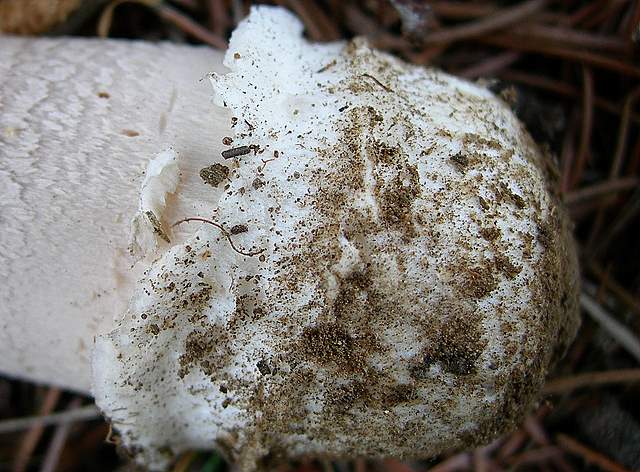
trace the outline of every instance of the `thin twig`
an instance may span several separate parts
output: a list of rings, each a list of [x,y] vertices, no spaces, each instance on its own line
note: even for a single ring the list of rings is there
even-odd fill
[[[222,49],[227,49],[227,42],[221,37],[203,27],[186,15],[183,14],[177,10],[165,4],[160,4],[155,7],[160,17],[172,23],[186,33],[196,39],[215,48]]]
[[[591,262],[587,267],[593,274],[599,278],[605,288],[618,298],[628,308],[633,311],[640,317],[640,301],[629,292],[603,270],[601,266],[594,262]]]
[[[363,458],[359,458],[355,460],[354,467],[354,472],[366,472],[366,462]]]
[[[545,386],[543,392],[548,395],[566,393],[581,388],[622,383],[629,383],[640,382],[640,369],[624,369],[620,370],[614,370],[599,372],[594,372],[579,374],[573,376],[550,380]]]
[[[170,6],[165,4],[162,0],[114,0],[104,9],[98,22],[97,31],[98,36],[103,37],[108,37],[113,20],[114,9],[123,3],[131,2],[143,5],[155,11],[162,18],[172,23],[186,33],[208,45],[221,49],[226,49],[227,45],[225,40],[198,24],[188,16]]]
[[[389,472],[414,472],[414,469],[403,463],[395,459],[388,459],[383,461],[385,469]]]
[[[565,203],[568,205],[572,205],[583,202],[583,201],[593,199],[606,195],[627,191],[636,188],[640,183],[640,178],[634,177],[624,177],[613,180],[610,180],[579,189],[568,193],[565,198]]]
[[[470,469],[472,464],[471,454],[464,452],[450,457],[436,465],[428,470],[431,472],[452,472]]]
[[[498,459],[504,460],[512,455],[522,447],[525,443],[527,439],[527,432],[523,429],[519,429],[512,433],[502,446],[498,452]]]
[[[582,119],[578,152],[575,166],[570,179],[571,188],[575,188],[582,178],[586,162],[589,156],[593,118],[593,107],[594,91],[593,78],[591,72],[587,67],[582,67],[583,87],[582,114]]]
[[[379,28],[376,22],[363,13],[361,9],[347,2],[343,7],[344,11],[344,19],[350,29],[354,32],[360,35],[366,36],[374,45],[388,49],[411,50],[412,46],[406,39],[392,34]]]
[[[393,90],[390,87],[384,84],[378,79],[370,74],[366,73],[365,73],[361,75],[363,76],[362,77],[370,78],[372,80],[387,92],[392,94]]]
[[[0,421],[0,434],[6,434],[29,429],[35,427],[43,427],[80,421],[85,421],[99,418],[101,414],[95,405],[91,405],[62,412],[30,417],[19,418]]]
[[[587,32],[564,27],[546,25],[533,23],[534,24],[519,25],[514,33],[522,34],[540,41],[546,42],[550,44],[561,44],[566,47],[571,47],[598,50],[622,54],[627,54],[632,51],[632,47],[628,42],[620,40],[619,38],[601,34],[594,34]]]
[[[27,469],[31,456],[37,445],[44,431],[44,424],[40,422],[22,422],[25,426],[21,428],[16,428],[15,423],[29,418],[23,418],[16,420],[8,420],[0,422],[0,435],[4,432],[13,432],[21,430],[29,430],[23,437],[12,467],[12,472],[22,472]],[[50,388],[46,394],[39,411],[40,415],[48,415],[55,407],[61,395],[61,391],[57,388]]]
[[[595,239],[593,246],[586,246],[593,248],[591,254],[592,257],[606,249],[613,240],[628,224],[632,222],[640,211],[640,188],[636,188],[632,195],[627,201],[621,211],[617,214],[615,219],[608,225],[606,234],[603,238]],[[603,210],[612,200],[608,198],[601,202]]]
[[[539,419],[534,416],[529,416],[525,421],[524,426],[529,435],[537,444],[541,446],[545,446],[550,444],[550,440],[547,435],[540,423]]]
[[[630,354],[640,363],[640,342],[634,334],[627,328],[615,319],[590,296],[583,292],[580,297],[580,303],[583,309],[608,333]]]
[[[627,1],[625,0],[608,0],[603,2],[603,5],[600,9],[596,10],[595,14],[588,18],[584,22],[582,26],[587,29],[596,27],[601,26],[607,21],[611,19],[612,15],[616,15],[618,11]]]
[[[619,464],[613,461],[604,455],[591,449],[565,434],[557,434],[556,439],[559,446],[566,451],[583,459],[588,463],[597,465],[600,468],[606,472],[631,472]]]
[[[305,0],[287,0],[287,5],[301,18],[305,25],[308,33],[311,38],[317,41],[330,41],[339,39],[341,35],[336,26],[335,22],[330,20],[316,2]]]
[[[236,247],[231,237],[231,234],[221,225],[217,223],[207,219],[199,217],[188,217],[190,218],[185,218],[178,221],[173,224],[172,228],[176,226],[185,222],[197,221],[206,223],[212,225],[220,230],[227,239],[230,245],[234,251],[242,255],[250,257],[258,255],[266,250],[264,248],[257,251],[250,252],[246,252]]]
[[[490,458],[479,449],[476,449],[472,455],[472,459],[474,472],[489,472],[493,469],[494,465]]]
[[[505,52],[492,56],[461,71],[456,74],[458,75],[467,78],[487,77],[515,63],[520,58],[521,54],[513,51],[505,51]]]
[[[510,8],[505,8],[497,13],[463,25],[435,31],[427,35],[424,39],[424,44],[432,44],[447,43],[477,37],[487,33],[501,29],[518,22],[530,16],[541,9],[547,4],[547,0],[530,0]]]
[[[564,195],[568,192],[571,186],[572,170],[576,155],[575,148],[575,136],[577,132],[579,119],[577,108],[574,108],[565,131],[562,143],[561,154],[561,191]]]
[[[116,6],[117,7],[121,4],[131,1],[131,3],[137,3],[151,7],[161,0],[114,0],[107,5],[101,13],[97,23],[96,32],[97,36],[104,38],[108,37],[113,21],[113,17]]]
[[[63,449],[72,426],[71,423],[58,424],[50,442],[44,459],[39,472],[55,472]],[[81,397],[75,397],[69,404],[67,408],[68,411],[79,408],[81,404]]]
[[[635,1],[629,13],[628,22],[625,28],[624,34],[625,38],[629,40],[633,40],[633,36],[640,26],[640,2]]]
[[[545,446],[539,448],[526,451],[509,458],[508,462],[512,470],[519,470],[525,466],[530,464],[533,465],[537,465],[541,462],[551,461],[563,456],[563,451],[556,446]]]
[[[537,88],[560,95],[573,98],[579,96],[578,90],[566,83],[543,76],[512,69],[504,69],[498,74],[502,79],[519,83],[532,87]],[[621,111],[619,106],[600,97],[594,96],[594,106],[611,114],[617,115],[621,115]],[[640,117],[636,114],[632,114],[631,118],[634,123],[640,124]]]
[[[640,87],[636,87],[627,97],[624,104],[618,133],[618,137],[612,165],[609,174],[609,180],[613,180],[617,178],[622,168],[624,159],[628,135],[630,116],[634,106],[640,95]],[[603,242],[598,242],[597,238],[601,231],[604,224],[606,204],[608,202],[603,202],[592,224],[587,244],[588,252],[594,257],[600,250],[607,245]],[[610,232],[607,239],[612,237]]]
[[[172,472],[188,472],[192,463],[194,462],[198,455],[198,453],[194,451],[190,451],[181,455],[173,467]]]
[[[209,24],[210,28],[216,36],[223,38],[230,23],[230,19],[228,14],[228,10],[224,4],[224,0],[209,0],[207,4],[208,5],[208,9]]]
[[[286,2],[287,6],[297,14],[303,22],[307,33],[310,38],[315,41],[320,41],[327,40],[323,31],[317,21],[317,18],[309,11],[304,3],[300,0],[287,0]]]
[[[571,14],[568,19],[568,24],[573,26],[578,25],[582,23],[588,18],[602,9],[603,5],[606,5],[607,0],[603,0],[599,1],[593,1],[580,8]]]
[[[613,163],[610,170],[609,178],[616,178],[619,174],[622,166],[628,139],[629,125],[630,117],[636,102],[640,97],[640,86],[634,89],[627,97],[624,103],[622,116],[618,134],[618,138],[616,146],[616,151],[614,155]]]
[[[487,16],[495,13],[499,9],[495,3],[482,3],[455,1],[444,1],[431,1],[430,5],[436,15],[444,18],[457,19],[470,19]]]
[[[547,405],[543,405],[536,413],[527,417],[524,424],[524,428],[533,442],[542,447],[547,447],[551,445],[551,441],[543,425],[542,420],[551,412],[551,408]],[[547,458],[562,472],[571,472],[572,468],[567,462],[561,453],[553,455]],[[520,460],[524,460],[524,457],[528,457],[526,451],[520,455]],[[509,458],[507,459],[510,461],[513,459]]]
[[[636,66],[631,62],[627,60],[623,60],[587,50],[568,48],[563,45],[557,44],[549,44],[535,40],[512,30],[504,32],[478,37],[478,41],[491,45],[509,49],[535,53],[560,58],[579,63],[585,63],[592,66],[617,72],[621,74],[636,78],[640,78],[640,68]]]

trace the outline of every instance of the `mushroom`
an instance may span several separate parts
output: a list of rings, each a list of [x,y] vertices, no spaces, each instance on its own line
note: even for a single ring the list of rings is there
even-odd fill
[[[203,78],[213,70],[223,70],[221,53],[207,48],[138,42],[61,38],[44,39],[0,37],[0,281],[0,373],[90,393],[90,360],[95,334],[109,331],[126,310],[135,282],[144,270],[144,263],[134,265],[129,253],[132,218],[140,207],[140,193],[149,159],[162,150],[172,148],[182,160],[177,193],[168,196],[168,206],[159,217],[164,227],[186,214],[199,214],[215,205],[216,192],[202,186],[198,171],[220,156],[229,119],[210,105],[210,86]],[[193,228],[176,227],[170,240],[177,243]]]
[[[97,335],[93,357],[93,392],[96,402],[139,462],[156,471],[167,467],[174,455],[188,449],[214,447],[245,470],[268,467],[285,457],[432,456],[446,449],[478,445],[515,426],[536,402],[546,375],[573,339],[578,325],[576,260],[569,221],[556,190],[556,168],[552,157],[537,146],[506,104],[486,89],[435,70],[412,66],[371,48],[360,38],[347,43],[311,44],[302,37],[302,23],[282,9],[255,6],[233,34],[223,62],[230,72],[210,74],[216,107],[200,114],[190,110],[192,128],[175,129],[179,143],[150,161],[139,198],[130,198],[127,213],[139,202],[132,232],[140,260],[129,303],[111,331]],[[222,154],[193,152],[200,131],[225,121]]]

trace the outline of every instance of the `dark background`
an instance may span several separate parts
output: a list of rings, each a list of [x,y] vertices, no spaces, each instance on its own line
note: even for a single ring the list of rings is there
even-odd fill
[[[320,42],[366,35],[372,44],[418,64],[433,65],[472,80],[481,79],[508,101],[539,143],[550,147],[558,158],[564,199],[573,219],[580,253],[583,292],[593,297],[606,314],[605,322],[595,322],[587,311],[583,311],[583,323],[573,347],[548,382],[545,399],[518,430],[476,451],[457,451],[420,463],[404,464],[398,461],[313,462],[283,465],[281,471],[388,471],[392,472],[473,470],[478,471],[515,470],[566,471],[575,470],[640,471],[640,360],[632,356],[607,329],[611,319],[620,323],[637,339],[640,335],[640,118],[638,107],[640,92],[638,53],[640,2],[627,0],[555,1],[533,0],[517,2],[491,0],[461,1],[371,0],[279,0],[271,2],[291,9],[304,20],[309,38]],[[198,0],[110,2],[105,0],[0,0],[0,30],[13,34],[101,36],[212,45],[222,49],[237,22],[247,14],[250,2],[242,0]],[[0,434],[0,471],[44,470],[79,471],[134,469],[110,438],[108,425],[97,419],[65,426],[35,427]],[[0,378],[0,427],[6,420],[63,411],[91,404],[91,400],[61,390]],[[173,470],[212,472],[230,469],[212,452],[192,452],[181,457]],[[396,7],[398,3],[412,10],[421,19],[413,30],[406,29]],[[53,14],[41,15],[36,4],[46,4]]]

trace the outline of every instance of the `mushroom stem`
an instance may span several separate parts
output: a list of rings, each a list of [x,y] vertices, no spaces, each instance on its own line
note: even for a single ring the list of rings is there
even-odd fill
[[[137,42],[72,39],[40,39],[0,37],[0,224],[0,373],[86,392],[90,389],[90,353],[96,333],[110,330],[116,316],[126,311],[134,284],[142,269],[132,265],[128,252],[129,223],[137,208],[142,179],[149,159],[170,145],[179,156],[180,181],[175,195],[169,196],[164,216],[165,226],[184,217],[198,215],[202,201],[210,208],[217,191],[206,185],[191,185],[201,168],[221,160],[222,140],[230,119],[210,104],[210,82],[200,80],[213,70],[222,71],[222,53],[206,48]],[[179,242],[181,233],[173,235]]]

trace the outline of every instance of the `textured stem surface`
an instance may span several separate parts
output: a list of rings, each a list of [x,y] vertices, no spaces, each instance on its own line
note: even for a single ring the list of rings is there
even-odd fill
[[[210,208],[215,199],[211,187],[192,185],[201,167],[220,159],[221,141],[228,119],[210,105],[210,84],[201,80],[209,71],[222,70],[222,54],[212,49],[140,42],[67,39],[26,39],[0,37],[0,299],[0,373],[84,391],[90,390],[89,357],[95,334],[110,329],[117,314],[125,313],[133,282],[142,269],[130,270],[132,262],[127,253],[130,220],[137,209],[139,190],[146,164],[157,152],[172,145],[181,158],[179,191],[167,202],[166,223],[198,214],[202,201]]]

